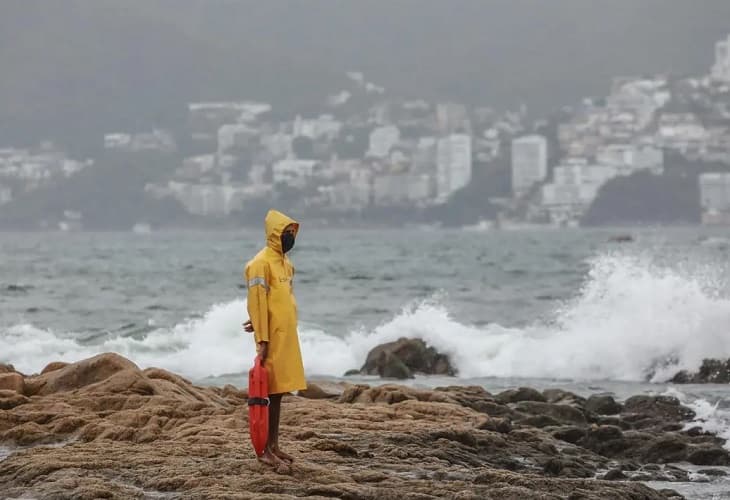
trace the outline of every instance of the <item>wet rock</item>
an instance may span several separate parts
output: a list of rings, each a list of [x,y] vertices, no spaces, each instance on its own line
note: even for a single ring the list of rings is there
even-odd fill
[[[24,378],[20,374],[13,372],[7,373],[0,374],[0,390],[8,390],[13,391],[19,394],[24,394],[25,389],[25,385]]]
[[[666,496],[641,484],[598,481],[591,479],[584,480],[576,479],[563,479],[565,472],[564,468],[560,478],[539,477],[511,472],[492,471],[480,473],[474,480],[474,485],[489,485],[492,489],[480,491],[482,498],[521,500],[535,498],[547,499],[594,500],[602,500],[608,498],[622,498],[638,500],[656,500],[668,498]],[[614,488],[621,488],[621,492],[615,492]]]
[[[605,474],[602,479],[607,481],[611,481],[626,480],[627,476],[623,472],[621,469],[612,469]]]
[[[635,462],[631,461],[622,461],[621,464],[621,470],[625,471],[630,472],[638,471],[640,469],[640,465]]]
[[[664,474],[668,477],[670,481],[677,481],[686,482],[690,481],[689,472],[677,466],[671,465],[667,465],[664,469]]]
[[[388,378],[411,378],[414,373],[419,373],[454,376],[457,372],[452,366],[447,356],[437,352],[434,348],[429,346],[421,339],[410,339],[402,338],[397,341],[380,345],[371,350],[368,355],[365,363],[361,369],[361,373],[371,375],[377,375]]]
[[[687,457],[687,461],[695,465],[712,466],[726,466],[730,465],[730,455],[727,450],[719,447],[699,447],[692,450]]]
[[[671,380],[671,382],[681,384],[687,384],[691,383],[695,384],[708,383],[725,384],[730,383],[730,359],[704,359],[698,372],[692,372],[682,371],[676,374]]]
[[[702,469],[697,471],[699,472],[697,473],[706,475],[710,477],[727,477],[727,473],[725,471],[716,469]]]
[[[623,437],[623,433],[621,429],[614,426],[607,425],[603,426],[597,426],[591,427],[588,431],[587,438],[602,442],[613,440],[622,439]]]
[[[613,415],[620,414],[622,410],[622,406],[615,401],[613,397],[606,395],[593,395],[588,398],[585,403],[585,409],[599,415]]]
[[[651,417],[667,421],[686,421],[695,418],[695,413],[690,409],[681,405],[677,398],[669,396],[653,396],[639,395],[627,399],[624,404],[623,413],[632,413],[647,417]]]
[[[589,428],[584,439],[578,443],[578,444],[603,456],[615,458],[624,456],[631,448],[632,444],[624,438],[624,435],[621,429],[615,426],[594,426]]]
[[[596,418],[594,423],[598,425],[611,425],[619,428],[623,430],[630,430],[634,428],[630,423],[625,421],[618,416],[612,417],[607,417],[601,416]]]
[[[663,432],[676,432],[680,431],[684,429],[684,425],[682,423],[676,422],[678,423],[669,423],[660,425],[660,430]]]
[[[505,418],[498,418],[500,417],[493,418],[492,417],[484,419],[484,421],[478,424],[477,428],[483,430],[487,430],[503,434],[507,434],[511,432],[513,428],[512,423],[509,419]]]
[[[554,427],[559,426],[560,422],[553,418],[549,416],[545,415],[533,415],[535,416],[530,416],[524,419],[519,420],[520,425],[524,426],[528,426],[537,428]]]
[[[552,434],[555,438],[572,444],[576,444],[585,438],[587,434],[586,428],[572,426],[568,426],[555,431]]]
[[[473,448],[477,446],[477,441],[473,433],[465,430],[460,430],[450,429],[448,430],[439,430],[430,434],[429,438],[432,440],[444,439],[457,442]]]
[[[538,445],[537,449],[541,452],[545,454],[550,456],[554,456],[559,454],[558,448],[552,443],[548,441],[544,441]]]
[[[546,389],[542,393],[548,403],[572,405],[583,407],[586,401],[586,399],[571,392],[560,389]]]
[[[350,369],[344,373],[344,376],[354,376],[362,374],[360,373],[362,372],[358,369]]]
[[[475,410],[493,417],[499,417],[514,418],[516,415],[515,411],[507,406],[497,403],[485,401],[484,402],[480,402],[470,405],[465,403],[463,406],[469,407]]]
[[[546,475],[555,476],[559,476],[563,470],[565,466],[563,462],[559,459],[555,458],[551,458],[544,463],[543,467],[543,471]]]
[[[667,488],[658,490],[658,492],[664,496],[666,498],[670,500],[683,500],[686,498],[685,497],[676,491],[671,489],[665,489]]]
[[[513,406],[516,411],[533,415],[541,415],[550,417],[561,423],[578,424],[586,424],[586,418],[582,411],[572,406],[568,405],[553,404],[534,401],[521,401]]]
[[[647,462],[660,463],[664,463],[681,462],[687,460],[688,449],[688,445],[679,437],[675,435],[658,438],[649,444],[642,452],[643,459]]]
[[[688,384],[692,383],[693,376],[695,375],[685,370],[676,373],[673,378],[668,381],[669,382],[677,384]]]
[[[522,387],[520,388],[507,390],[500,393],[495,398],[498,402],[503,404],[514,403],[525,401],[530,401],[546,403],[548,399],[541,393],[534,389],[526,387]]]
[[[398,356],[390,352],[383,352],[377,359],[376,373],[381,377],[386,378],[402,379],[415,378],[412,372],[408,367]]]

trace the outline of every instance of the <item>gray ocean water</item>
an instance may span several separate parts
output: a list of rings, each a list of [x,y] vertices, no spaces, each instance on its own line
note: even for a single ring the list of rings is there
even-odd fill
[[[519,385],[566,388],[583,394],[610,392],[621,398],[640,393],[672,393],[694,408],[707,429],[730,438],[730,390],[725,386],[672,386],[663,382],[680,369],[695,369],[703,357],[730,357],[730,265],[730,230],[701,228],[648,228],[644,229],[479,231],[418,228],[399,230],[307,229],[306,221],[291,257],[297,269],[295,285],[300,315],[300,337],[308,375],[340,380],[344,371],[361,366],[370,347],[404,336],[420,337],[451,356],[460,374],[457,380],[421,376],[407,383],[416,385],[479,384],[492,391]],[[252,338],[240,328],[246,317],[242,272],[244,264],[263,244],[263,231],[230,232],[86,233],[0,233],[0,362],[10,362],[29,374],[56,360],[74,361],[100,352],[116,351],[143,366],[160,366],[183,374],[202,384],[244,383],[254,352]],[[686,485],[689,495],[698,498],[730,498],[730,486],[723,481]],[[615,236],[630,234],[634,241],[616,243]]]

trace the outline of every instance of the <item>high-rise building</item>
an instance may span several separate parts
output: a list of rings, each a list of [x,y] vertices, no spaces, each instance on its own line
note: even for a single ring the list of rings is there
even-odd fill
[[[443,203],[456,191],[468,185],[472,176],[472,139],[470,135],[462,134],[453,134],[439,139],[437,145],[437,201]]]
[[[512,141],[512,187],[515,197],[523,197],[537,183],[544,181],[547,175],[547,141],[543,136],[535,135],[520,137]]]
[[[715,48],[715,62],[711,74],[713,79],[724,82],[730,82],[730,36],[729,34],[726,40],[717,41]]]
[[[730,211],[730,173],[704,173],[699,176],[700,198],[703,209],[708,212],[726,212]]]
[[[0,205],[2,205],[8,203],[13,200],[12,199],[12,190],[8,187],[1,185],[0,186]]]

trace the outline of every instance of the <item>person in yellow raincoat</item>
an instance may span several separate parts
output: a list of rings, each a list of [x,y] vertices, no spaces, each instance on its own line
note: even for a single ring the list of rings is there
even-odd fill
[[[280,212],[271,209],[265,219],[266,245],[245,267],[245,276],[248,292],[247,307],[250,320],[244,326],[246,330],[254,333],[257,349],[267,368],[270,404],[269,409],[269,433],[267,446],[260,460],[279,469],[294,460],[290,455],[280,450],[278,441],[280,413],[282,397],[285,393],[307,389],[297,329],[297,305],[293,291],[294,268],[286,254],[292,249],[299,230],[299,224]]]

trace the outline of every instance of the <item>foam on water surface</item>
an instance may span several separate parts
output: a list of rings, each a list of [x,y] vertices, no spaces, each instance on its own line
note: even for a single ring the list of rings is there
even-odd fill
[[[730,318],[730,303],[706,275],[692,275],[673,269],[656,267],[637,257],[604,255],[593,260],[587,278],[574,298],[564,303],[548,317],[523,328],[491,324],[475,326],[460,321],[437,299],[408,304],[400,313],[373,329],[354,329],[348,333],[328,332],[306,322],[306,311],[299,331],[307,371],[311,374],[340,376],[347,370],[361,366],[369,350],[381,343],[404,337],[422,338],[437,349],[450,355],[461,377],[521,377],[578,380],[665,381],[682,369],[696,370],[704,357],[730,357],[730,336],[726,333]],[[241,326],[247,317],[245,300],[235,300],[213,306],[203,316],[184,321],[172,327],[155,328],[140,338],[118,334],[102,336],[98,341],[81,342],[82,332],[56,332],[24,323],[8,327],[0,337],[1,359],[11,362],[22,372],[38,371],[51,360],[75,361],[101,352],[112,351],[128,357],[144,367],[159,366],[197,379],[245,371],[254,355],[254,346],[250,335],[243,332]]]

